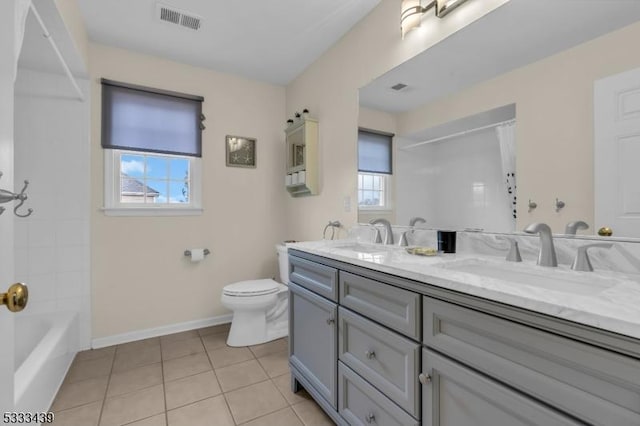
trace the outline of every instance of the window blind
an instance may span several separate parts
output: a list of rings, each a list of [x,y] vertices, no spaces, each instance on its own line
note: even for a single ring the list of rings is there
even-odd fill
[[[150,88],[102,79],[102,133],[101,146],[105,148],[201,157],[202,149],[202,104],[204,98],[196,96]]]
[[[387,174],[392,174],[392,142],[393,134],[377,132],[361,129],[358,130],[358,168],[359,172],[363,172]]]

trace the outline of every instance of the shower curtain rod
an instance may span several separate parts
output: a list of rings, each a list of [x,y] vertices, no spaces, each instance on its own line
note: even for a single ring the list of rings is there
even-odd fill
[[[496,127],[502,125],[515,123],[517,119],[508,120],[479,127],[470,129],[447,135],[412,144],[398,149],[403,150],[408,150],[430,143],[448,139],[464,135],[486,129]]]
[[[70,69],[52,37],[32,2],[30,8],[39,24],[43,32],[43,36],[48,40],[50,44],[57,56],[66,74],[74,88],[77,93],[78,97],[80,101],[84,101],[84,94],[77,83]]]

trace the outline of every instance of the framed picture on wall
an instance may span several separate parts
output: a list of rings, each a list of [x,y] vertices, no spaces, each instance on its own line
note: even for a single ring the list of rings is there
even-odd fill
[[[251,138],[228,135],[226,137],[226,167],[256,168],[256,144],[257,140],[255,138]]]

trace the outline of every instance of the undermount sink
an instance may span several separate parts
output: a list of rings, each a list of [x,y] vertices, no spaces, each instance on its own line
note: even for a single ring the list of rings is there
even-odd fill
[[[338,246],[334,248],[336,248],[344,250],[348,250],[360,253],[372,254],[377,253],[384,253],[390,250],[393,246],[378,244],[369,244],[371,245],[360,243],[352,243],[354,244],[349,244],[342,246]]]
[[[440,264],[436,266],[444,269],[478,275],[489,278],[502,280],[508,282],[574,294],[591,295],[605,290],[616,285],[611,280],[592,274],[586,274],[568,270],[508,262],[501,263],[497,262],[477,259],[467,259]]]

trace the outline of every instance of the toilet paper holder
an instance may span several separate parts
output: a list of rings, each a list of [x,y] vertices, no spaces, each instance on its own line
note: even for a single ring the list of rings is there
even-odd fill
[[[184,256],[189,257],[191,256],[191,251],[189,250],[185,250],[184,252]],[[203,252],[205,256],[210,254],[210,250],[206,248],[203,251]]]

